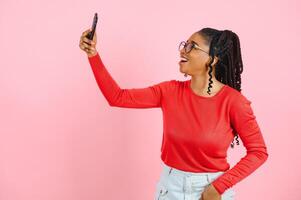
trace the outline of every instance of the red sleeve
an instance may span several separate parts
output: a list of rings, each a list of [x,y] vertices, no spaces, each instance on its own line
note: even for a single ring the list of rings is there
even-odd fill
[[[247,151],[246,155],[238,162],[235,166],[224,173],[219,177],[212,182],[212,184],[221,195],[225,190],[229,188],[249,175],[257,169],[261,165],[266,161],[268,156],[267,149],[263,136],[257,122],[251,106],[251,102],[246,97],[241,94],[234,100],[232,105],[230,109],[230,116],[231,126],[235,129]]]
[[[122,89],[120,87],[110,74],[104,65],[98,53],[96,55],[88,58],[90,64],[95,78],[99,88],[108,102],[110,106],[120,107],[135,108],[144,108],[161,107],[161,102],[163,97],[163,93],[166,91],[169,86],[170,81],[164,81],[144,88],[140,88]]]

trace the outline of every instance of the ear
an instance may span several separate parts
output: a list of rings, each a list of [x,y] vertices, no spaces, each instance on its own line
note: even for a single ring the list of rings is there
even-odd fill
[[[218,61],[218,57],[216,56],[214,56],[214,59],[212,65],[213,67]],[[209,58],[206,64],[206,66],[209,66],[210,61],[211,63],[212,58],[210,55]]]
[[[216,57],[215,55],[214,60],[212,64],[213,66],[216,65],[216,64],[218,61],[219,60],[217,56]]]

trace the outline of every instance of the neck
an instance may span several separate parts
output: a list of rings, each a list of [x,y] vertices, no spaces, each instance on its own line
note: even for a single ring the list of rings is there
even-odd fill
[[[191,79],[191,88],[201,93],[207,93],[208,87],[210,82],[209,81],[210,76],[207,73],[206,75],[200,76],[192,76]],[[220,86],[221,82],[219,82],[212,74],[212,78],[211,91],[213,92],[217,90]]]

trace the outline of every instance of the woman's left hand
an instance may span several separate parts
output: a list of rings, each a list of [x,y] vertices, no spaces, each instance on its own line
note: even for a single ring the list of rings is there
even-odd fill
[[[206,187],[206,188],[202,193],[201,199],[199,200],[221,200],[221,196],[212,184],[208,184],[210,185]]]

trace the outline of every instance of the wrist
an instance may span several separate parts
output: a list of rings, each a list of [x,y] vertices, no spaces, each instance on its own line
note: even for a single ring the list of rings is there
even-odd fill
[[[96,51],[92,53],[87,53],[88,57],[92,57],[96,55],[98,52]]]

